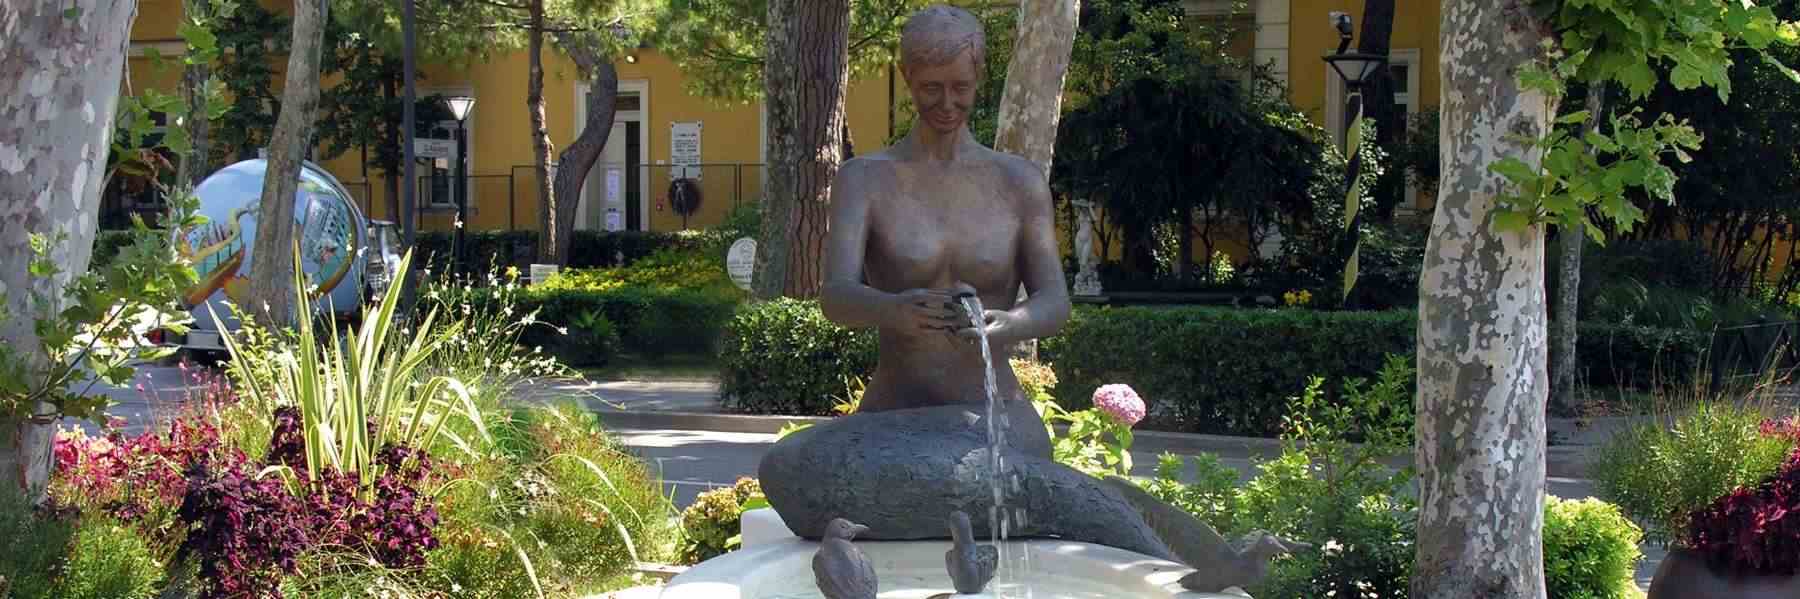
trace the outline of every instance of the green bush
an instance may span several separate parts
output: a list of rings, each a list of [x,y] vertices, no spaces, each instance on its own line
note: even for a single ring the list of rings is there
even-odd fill
[[[11,483],[0,484],[0,539],[6,539],[6,551],[0,551],[0,597],[49,597],[55,588],[55,579],[68,552],[75,528],[73,524],[62,519],[43,517]]]
[[[109,518],[97,515],[84,515],[74,532],[72,545],[54,596],[59,599],[136,599],[156,596],[164,575],[163,567],[141,534]]]
[[[1149,424],[1158,429],[1197,432],[1266,435],[1279,431],[1283,398],[1298,394],[1306,381],[1296,373],[1316,373],[1327,378],[1372,377],[1382,366],[1382,355],[1410,353],[1413,342],[1413,312],[1329,312],[1305,310],[1250,310],[1186,307],[1182,308],[1109,308],[1078,310],[1060,334],[1039,344],[1041,356],[1055,366],[1059,379],[1055,393],[1059,403],[1070,410],[1084,409],[1093,390],[1103,384],[1124,383],[1139,391],[1149,405]]]
[[[626,287],[608,291],[526,289],[519,294],[518,307],[523,312],[537,311],[537,320],[564,329],[592,314],[602,316],[613,325],[621,342],[621,350],[651,355],[675,353],[709,353],[713,351],[725,324],[741,301],[738,297],[703,291],[679,290],[660,290]],[[561,338],[561,330],[540,327],[531,329],[521,337],[522,343],[550,348],[570,348]]]
[[[1273,563],[1268,579],[1248,589],[1252,596],[1283,599],[1326,597],[1398,597],[1407,595],[1413,556],[1414,503],[1407,493],[1411,480],[1410,468],[1389,471],[1385,462],[1408,451],[1411,423],[1390,408],[1405,401],[1413,374],[1410,362],[1398,357],[1388,359],[1373,384],[1353,379],[1342,385],[1342,404],[1325,401],[1323,380],[1314,376],[1303,392],[1287,401],[1285,419],[1290,423],[1279,458],[1259,464],[1256,476],[1239,488],[1237,473],[1210,455],[1193,459],[1195,483],[1182,483],[1183,463],[1174,456],[1163,456],[1156,479],[1143,483],[1147,491],[1209,523],[1230,539],[1256,529],[1312,545]],[[1373,419],[1361,416],[1370,412],[1387,414]]]
[[[96,270],[102,269],[114,259],[125,248],[133,244],[132,232],[128,230],[108,230],[98,232],[95,237],[93,251],[90,261],[91,267]]]
[[[1635,578],[1636,566],[1642,555],[1638,547],[1643,535],[1642,531],[1625,517],[1617,506],[1592,498],[1574,501],[1547,495],[1543,528],[1543,553],[1547,595],[1559,599],[1625,599],[1639,596]]]
[[[858,377],[867,378],[874,368],[877,352],[875,331],[846,329],[827,320],[815,301],[782,299],[743,306],[727,325],[720,351],[721,399],[727,407],[741,412],[801,415],[830,415],[834,398],[844,391],[845,381]]]
[[[1613,436],[1600,450],[1591,465],[1597,484],[1597,496],[1621,507],[1630,518],[1644,528],[1647,538],[1667,544],[1679,538],[1686,527],[1690,515],[1738,486],[1753,484],[1776,472],[1794,446],[1793,436],[1762,433],[1764,414],[1755,409],[1729,403],[1701,402],[1668,428],[1659,423],[1644,423]]]
[[[1578,360],[1582,378],[1590,385],[1646,388],[1687,386],[1696,380],[1709,349],[1710,333],[1692,330],[1643,326],[1584,322],[1580,327],[1577,344]]]
[[[615,325],[598,310],[580,313],[567,325],[568,334],[555,339],[552,351],[565,363],[574,366],[599,367],[607,364],[619,353],[620,340]]]
[[[741,478],[731,487],[714,489],[700,494],[681,516],[681,537],[678,550],[679,564],[694,564],[713,558],[740,547],[741,516],[744,511],[767,502],[762,498],[760,484],[755,478]]]
[[[699,238],[694,234],[634,231],[602,231],[576,230],[572,236],[570,254],[566,267],[587,268],[617,266],[615,259],[623,255],[626,265],[664,249],[693,249],[699,247]],[[481,272],[493,265],[503,268],[513,266],[523,270],[537,260],[538,234],[534,231],[486,231],[465,233],[464,272]],[[418,263],[440,268],[448,264],[453,237],[450,232],[420,232],[417,238]]]
[[[1281,399],[1299,393],[1306,382],[1292,373],[1313,372],[1330,379],[1371,378],[1383,367],[1383,355],[1409,355],[1414,345],[1417,315],[1413,311],[1337,312],[1290,309],[1271,310],[1200,307],[1079,308],[1058,335],[1040,340],[1040,357],[1055,368],[1054,397],[1067,410],[1085,409],[1095,388],[1112,382],[1132,385],[1150,405],[1145,427],[1162,430],[1272,436],[1281,430]],[[876,358],[875,331],[848,331],[825,319],[815,302],[782,301],[747,306],[730,320],[722,349],[722,378],[727,405],[752,413],[829,414],[831,399],[849,378],[870,376]],[[1578,351],[1589,383],[1686,384],[1692,380],[1707,350],[1706,336],[1691,331],[1605,324],[1583,324]]]

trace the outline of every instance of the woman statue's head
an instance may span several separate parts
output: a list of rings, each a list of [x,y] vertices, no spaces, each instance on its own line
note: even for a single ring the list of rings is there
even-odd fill
[[[980,21],[965,9],[935,4],[914,14],[904,27],[900,41],[900,67],[922,124],[939,133],[950,134],[964,126],[974,105],[977,90],[984,76],[986,56],[985,37]]]

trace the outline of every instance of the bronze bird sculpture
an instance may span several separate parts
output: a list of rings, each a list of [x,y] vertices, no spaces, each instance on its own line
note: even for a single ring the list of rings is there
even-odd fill
[[[812,565],[816,584],[825,599],[875,599],[877,595],[877,579],[872,562],[851,542],[857,535],[868,531],[868,527],[853,523],[843,518],[835,518],[826,527],[818,550],[813,559]]]
[[[968,595],[979,594],[995,574],[998,561],[998,549],[991,545],[984,546],[976,544],[969,516],[964,511],[954,511],[950,518],[950,528],[953,541],[953,547],[944,553],[946,568],[958,593]]]

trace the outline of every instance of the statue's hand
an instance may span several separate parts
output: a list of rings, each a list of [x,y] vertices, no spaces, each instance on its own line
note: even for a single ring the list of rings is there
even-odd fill
[[[984,310],[985,334],[991,338],[1005,334],[1016,325],[1017,318],[1012,312],[1000,310]],[[973,325],[968,326],[961,326],[955,331],[958,337],[971,342],[979,340],[982,335]]]
[[[896,294],[897,308],[891,312],[895,327],[904,330],[928,330],[953,331],[958,327],[962,312],[956,308],[955,299],[950,291],[931,289],[912,289]]]

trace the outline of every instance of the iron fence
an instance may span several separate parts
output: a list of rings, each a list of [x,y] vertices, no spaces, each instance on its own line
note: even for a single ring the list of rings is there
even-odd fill
[[[619,229],[665,231],[711,226],[725,220],[732,212],[759,200],[766,170],[762,163],[708,163],[693,165],[600,163],[591,169],[580,194],[577,227],[596,230]],[[538,231],[539,227],[538,179],[533,164],[509,166],[505,172],[467,175],[469,228],[480,230]],[[454,227],[456,210],[456,179],[453,173],[442,171],[418,174],[417,205],[421,230],[448,230]],[[387,216],[385,187],[378,181],[345,181],[345,185],[365,214]],[[552,178],[557,165],[551,165]]]
[[[1721,390],[1728,382],[1759,378],[1772,373],[1790,369],[1800,362],[1800,347],[1795,347],[1800,338],[1800,321],[1770,321],[1759,317],[1756,323],[1726,327],[1718,327],[1713,337],[1710,354],[1711,387],[1714,392]]]

